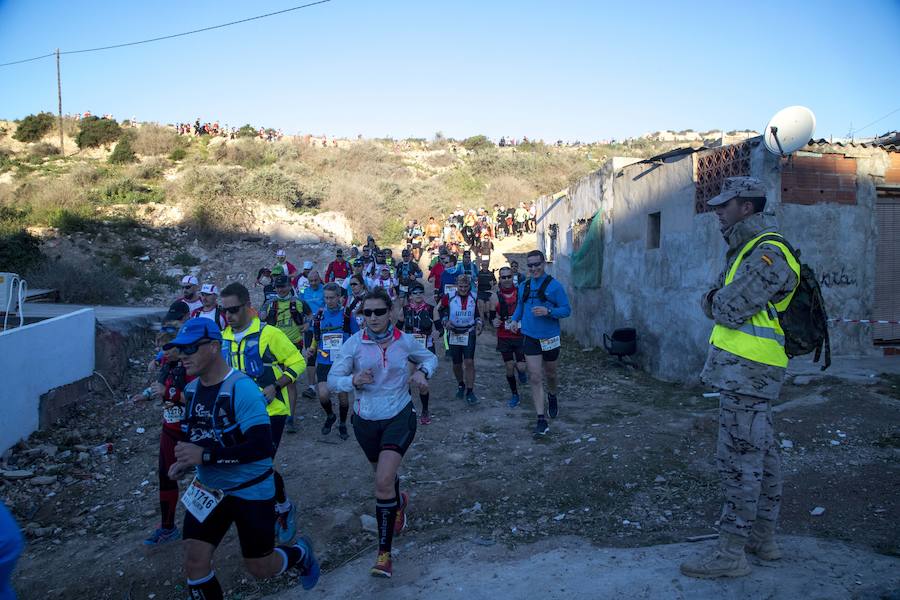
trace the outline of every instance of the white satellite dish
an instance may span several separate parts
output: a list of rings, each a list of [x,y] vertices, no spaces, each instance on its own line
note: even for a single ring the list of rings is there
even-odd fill
[[[816,121],[814,114],[809,108],[802,106],[791,106],[781,110],[773,116],[766,127],[764,135],[764,142],[767,149],[774,154],[782,156],[788,155],[808,144],[811,139],[815,129]]]

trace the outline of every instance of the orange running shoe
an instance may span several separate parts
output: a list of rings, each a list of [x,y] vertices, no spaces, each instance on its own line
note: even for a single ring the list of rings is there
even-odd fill
[[[379,552],[377,558],[375,565],[371,568],[370,572],[372,576],[377,577],[390,578],[392,575],[392,564],[390,552]]]
[[[401,492],[401,497],[394,525],[394,534],[397,535],[401,533],[408,525],[408,519],[406,515],[406,510],[409,504],[409,495],[405,492]]]

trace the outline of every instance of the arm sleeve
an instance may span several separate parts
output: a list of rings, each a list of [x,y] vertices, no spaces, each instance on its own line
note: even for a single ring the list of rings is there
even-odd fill
[[[524,304],[522,300],[524,296],[524,288],[526,284],[522,283],[518,285],[517,296],[516,308],[512,317],[512,321],[520,322],[523,316]]]
[[[282,366],[284,373],[293,382],[306,370],[306,363],[302,355],[298,349],[290,340],[285,333],[278,329],[274,329],[269,340],[268,348],[270,349],[276,360]]]
[[[350,392],[354,390],[352,381],[354,356],[359,344],[359,336],[353,336],[346,341],[343,345],[337,359],[333,364],[329,372],[327,381],[329,389],[339,392]]]
[[[763,243],[743,259],[731,283],[717,291],[711,303],[711,312],[716,323],[733,329],[739,327],[771,302],[777,302],[784,298],[797,285],[797,278],[778,247]]]
[[[216,465],[241,464],[254,462],[271,457],[273,444],[270,425],[268,423],[253,426],[243,432],[245,436],[245,442],[234,446],[226,447],[214,445],[209,448],[211,459],[207,464]]]
[[[549,315],[556,319],[567,318],[571,313],[571,309],[567,295],[562,285],[558,281],[554,281],[553,290],[551,301],[555,306],[550,309]]]

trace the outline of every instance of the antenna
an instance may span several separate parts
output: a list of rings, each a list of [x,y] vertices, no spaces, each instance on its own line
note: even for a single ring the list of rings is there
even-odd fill
[[[810,109],[803,106],[791,106],[781,110],[773,116],[766,127],[764,135],[764,143],[767,149],[774,154],[781,156],[787,156],[806,145],[811,139],[815,129],[816,121],[814,114]]]

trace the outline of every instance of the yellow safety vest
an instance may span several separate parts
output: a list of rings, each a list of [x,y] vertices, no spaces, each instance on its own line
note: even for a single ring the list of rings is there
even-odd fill
[[[784,349],[784,332],[778,319],[778,314],[787,308],[796,290],[797,283],[790,293],[782,300],[776,304],[770,302],[767,307],[756,314],[738,328],[734,329],[718,324],[714,326],[708,342],[714,346],[740,357],[756,362],[778,367],[787,368],[788,358]],[[744,245],[729,270],[724,281],[725,287],[731,283],[743,259],[757,241],[764,236],[773,234],[769,232],[753,238]],[[764,243],[779,247],[799,282],[800,265],[785,244],[767,239]]]

